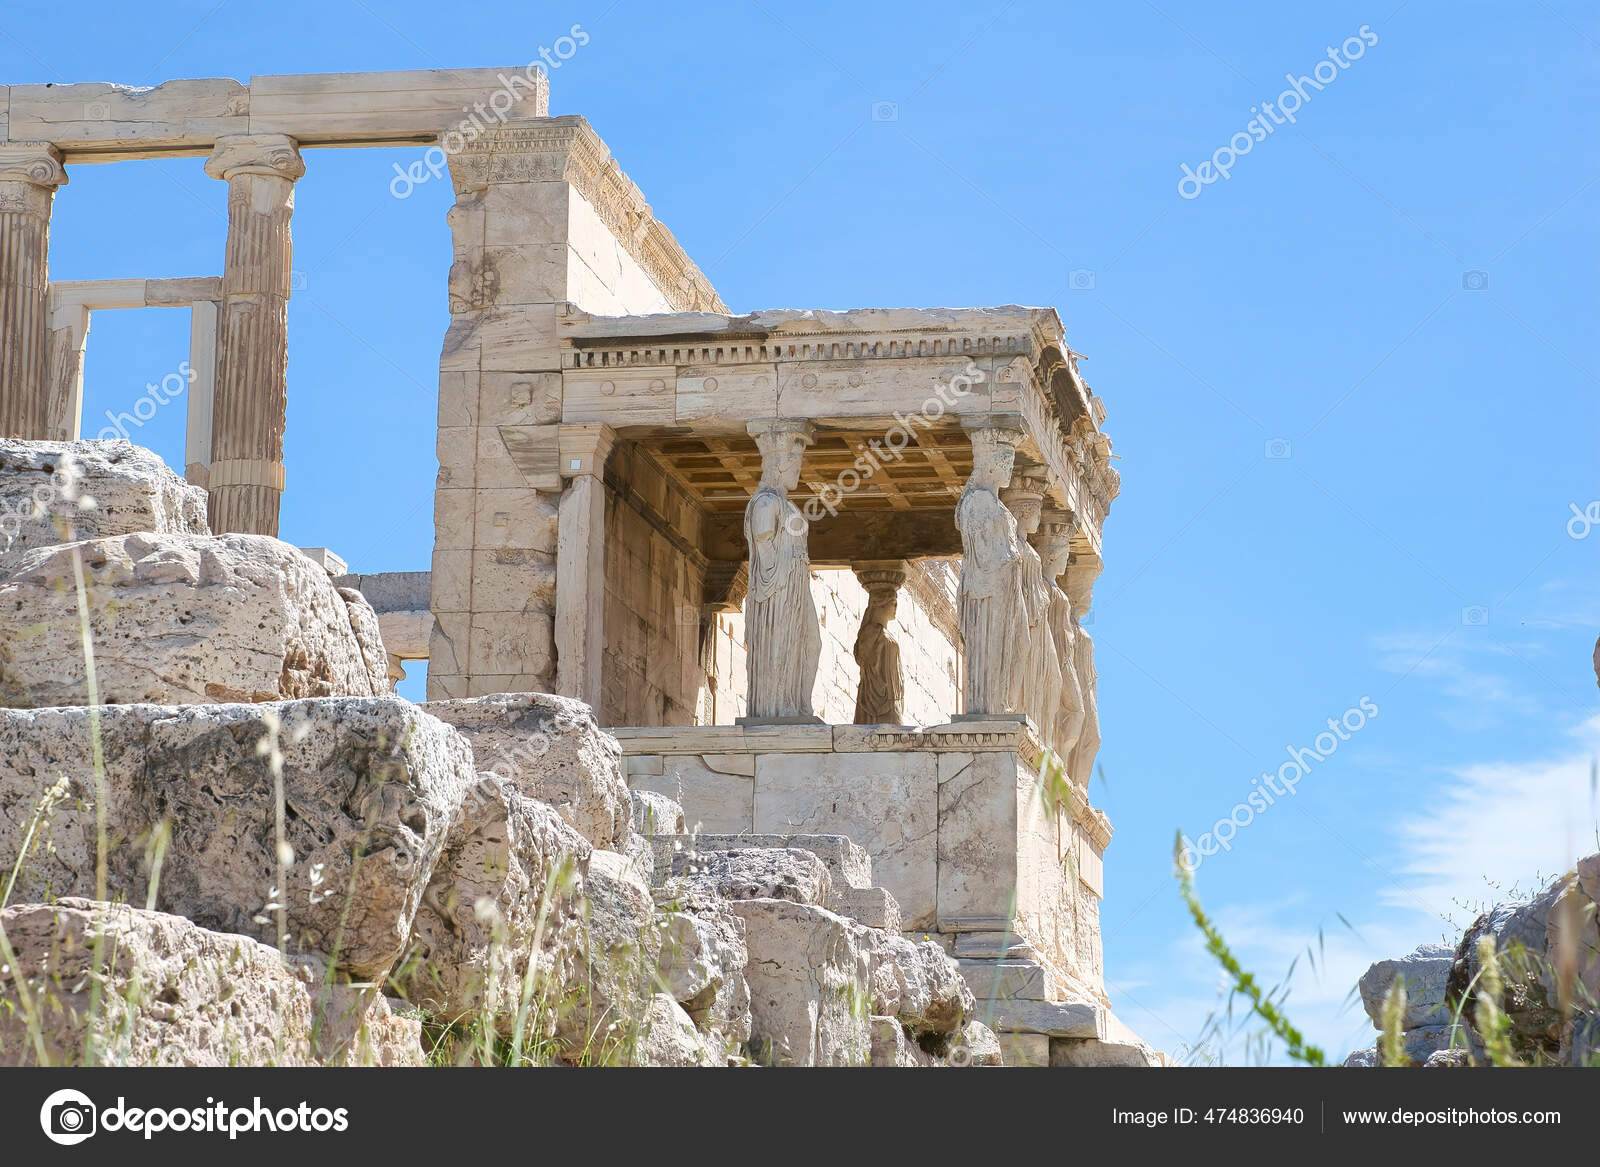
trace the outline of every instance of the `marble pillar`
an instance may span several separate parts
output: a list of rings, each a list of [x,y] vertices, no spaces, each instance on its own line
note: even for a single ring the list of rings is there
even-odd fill
[[[605,465],[615,441],[615,430],[603,424],[562,426],[559,435],[560,472],[565,484],[560,498],[557,522],[556,590],[553,637],[556,651],[558,692],[585,702],[603,719],[603,689],[605,585]]]
[[[284,479],[283,441],[286,418],[287,312],[291,278],[291,222],[295,182],[305,171],[295,140],[279,134],[221,136],[205,166],[206,174],[228,182],[229,222],[223,276],[208,482],[210,523],[213,531],[277,535]]]
[[[67,438],[54,430],[47,374],[49,323],[48,243],[50,220],[55,188],[68,182],[60,153],[49,142],[0,142],[0,436],[34,440]]]

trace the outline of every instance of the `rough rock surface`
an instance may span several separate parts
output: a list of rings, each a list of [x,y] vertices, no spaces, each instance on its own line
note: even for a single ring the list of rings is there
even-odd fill
[[[591,852],[589,844],[547,805],[524,797],[504,779],[481,773],[463,800],[461,811],[452,825],[414,921],[411,946],[391,982],[400,995],[443,1021],[455,1021],[484,1009],[492,1013],[501,1031],[510,1032],[522,1015],[526,1032],[547,1038],[553,1030],[552,1004],[577,972],[581,947],[583,893]]]
[[[15,979],[8,975],[0,986],[0,1065],[83,1065],[86,1045],[92,1039],[96,1064],[132,1066],[321,1065],[424,1065],[418,1021],[394,1016],[384,998],[371,989],[324,985],[319,962],[282,957],[275,949],[246,937],[209,931],[177,916],[72,898],[53,905],[17,905],[0,911],[0,924],[14,949],[30,1002],[42,1019],[43,1052],[29,1033]],[[98,946],[111,968],[98,1005],[91,1010],[89,984]]]
[[[859,926],[822,908],[786,900],[756,899],[732,902],[731,909],[745,921],[749,962],[745,968],[751,996],[752,1029],[750,1045],[753,1060],[762,1065],[867,1065],[871,1061],[870,989],[871,960],[861,947]]]
[[[1403,976],[1407,995],[1407,1003],[1401,1027],[1408,1030],[1430,1025],[1448,1024],[1451,1019],[1451,1010],[1445,999],[1445,992],[1454,953],[1452,948],[1439,944],[1423,944],[1402,958],[1375,962],[1361,977],[1358,986],[1364,1008],[1376,1028],[1382,1030],[1385,1001],[1396,976]]]
[[[289,544],[265,536],[138,533],[38,549],[21,558],[9,580],[0,581],[0,706],[35,707],[87,704],[88,694],[73,556],[83,562],[100,702],[107,704],[245,702],[325,696],[377,696],[391,691],[372,609],[362,601],[355,608],[332,585],[325,571]]]
[[[657,892],[658,905],[667,900],[658,913],[661,941],[658,968],[660,981],[701,1032],[714,1059],[722,1064],[738,1054],[751,1033],[750,990],[744,973],[749,959],[743,920],[722,899],[700,893],[674,894]]]
[[[1570,921],[1574,955],[1579,971],[1600,970],[1600,940],[1593,903],[1585,896],[1575,875],[1569,873],[1554,880],[1531,900],[1498,904],[1478,917],[1464,934],[1454,956],[1447,989],[1451,1000],[1464,1000],[1462,1018],[1476,1027],[1478,1010],[1477,989],[1467,992],[1481,968],[1476,946],[1480,936],[1494,939],[1504,990],[1501,1007],[1510,1020],[1513,1047],[1521,1058],[1546,1062],[1556,1057],[1564,1018],[1557,981],[1560,944],[1556,939],[1564,921]],[[1595,996],[1590,991],[1588,1009],[1593,1012]]]
[[[705,1039],[683,1008],[668,993],[658,993],[651,997],[644,1016],[636,1061],[637,1065],[651,1067],[693,1067],[720,1064],[720,1059],[708,1048]]]
[[[0,577],[10,573],[29,550],[68,542],[142,532],[161,534],[209,534],[206,491],[179,478],[155,453],[124,440],[60,442],[23,441],[0,438]]]
[[[524,795],[550,804],[597,849],[624,850],[628,844],[633,805],[621,769],[621,752],[616,740],[599,728],[589,707],[575,700],[548,694],[495,694],[480,698],[429,702],[421,708],[460,730],[471,744],[478,770],[492,772],[511,782]]]
[[[647,837],[657,835],[683,835],[686,831],[685,814],[681,804],[658,792],[630,789],[629,793],[632,811],[632,830],[638,834]]]
[[[827,902],[831,886],[829,874],[822,861],[809,851],[790,849],[754,849],[735,851],[697,851],[677,854],[672,861],[672,874],[666,884],[669,889],[681,884],[727,899],[780,899],[821,906]]]
[[[861,926],[857,931],[869,959],[873,1013],[895,1016],[901,1025],[919,1034],[949,1034],[959,1029],[975,1013],[975,998],[957,965],[935,941],[914,942],[898,935]]]
[[[1383,997],[1397,972],[1406,972],[1410,997],[1403,1028],[1407,1058],[1414,1064],[1485,1064],[1485,1052],[1477,1027],[1482,985],[1478,942],[1492,939],[1503,988],[1498,1005],[1509,1021],[1513,1056],[1527,1064],[1583,1065],[1586,1036],[1600,1026],[1600,981],[1600,854],[1586,856],[1528,900],[1498,903],[1475,919],[1453,951],[1427,945],[1406,957],[1373,965],[1359,982],[1364,1004],[1376,1027],[1381,1028]],[[1379,1065],[1376,1047],[1350,1053],[1345,1065]],[[1458,1004],[1462,1025],[1452,1033],[1449,1023]]]
[[[99,719],[108,795],[110,891],[133,902],[144,902],[151,877],[152,840],[161,822],[170,827],[160,870],[157,907],[208,927],[276,943],[276,914],[268,902],[284,903],[290,953],[322,953],[356,976],[380,978],[404,951],[417,907],[473,775],[469,748],[459,734],[398,697],[308,700],[265,705],[123,706],[0,711],[0,861],[9,871],[43,794],[64,777],[67,799],[58,806],[40,847],[25,864],[14,898],[22,902],[94,893],[96,841],[91,720]],[[286,840],[293,853],[283,896],[273,896],[278,877],[273,767],[281,758]]]
[[[579,956],[562,998],[554,1007],[557,1044],[565,1057],[632,1063],[639,1055],[643,1038],[642,1023],[649,1001],[654,995],[661,940],[655,925],[655,906],[649,889],[625,855],[596,849],[591,855],[585,883],[585,918],[579,932]]]

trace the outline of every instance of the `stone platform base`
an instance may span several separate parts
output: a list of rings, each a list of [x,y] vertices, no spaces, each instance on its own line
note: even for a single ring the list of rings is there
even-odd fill
[[[614,728],[624,752],[629,786],[661,793],[683,805],[689,831],[723,835],[846,835],[871,856],[873,882],[887,889],[899,905],[905,932],[936,937],[953,955],[975,961],[1007,955],[1037,961],[1038,977],[1068,986],[1103,1009],[1099,903],[1102,892],[1103,853],[1111,834],[1109,823],[1078,790],[1062,804],[1047,803],[1037,769],[1041,751],[1029,724],[1013,720],[966,720],[928,730],[889,726],[769,725]]]

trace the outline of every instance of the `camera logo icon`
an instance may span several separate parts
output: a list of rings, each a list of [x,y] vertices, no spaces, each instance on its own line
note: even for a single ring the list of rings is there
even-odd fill
[[[1096,286],[1096,272],[1091,269],[1074,269],[1070,271],[1068,281],[1070,290],[1075,291],[1094,290]]]
[[[1469,291],[1480,291],[1487,290],[1489,286],[1489,276],[1487,272],[1482,270],[1469,270],[1462,273],[1462,289]]]
[[[44,1134],[53,1142],[60,1145],[76,1145],[93,1136],[97,1130],[97,1107],[87,1096],[77,1090],[63,1089],[50,1094],[41,1106],[40,1121]]]
[[[899,114],[899,107],[897,103],[888,101],[875,101],[871,107],[871,117],[873,122],[894,122],[898,120]]]
[[[1288,438],[1273,438],[1266,441],[1264,445],[1264,457],[1269,460],[1289,460],[1292,455],[1292,444]]]
[[[84,121],[105,121],[110,119],[110,108],[108,102],[91,102],[85,104],[83,117]]]
[[[1461,608],[1461,624],[1471,627],[1481,627],[1489,625],[1489,608],[1479,605],[1474,605]]]

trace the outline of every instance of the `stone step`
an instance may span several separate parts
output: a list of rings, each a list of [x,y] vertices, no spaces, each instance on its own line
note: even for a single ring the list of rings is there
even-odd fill
[[[1033,947],[1014,933],[1004,932],[964,932],[956,934],[952,953],[958,958],[985,959],[1005,959],[1038,962],[1038,953]]]
[[[998,959],[973,959],[957,957],[958,967],[980,1003],[990,1000],[1011,1000],[1060,1001],[1067,995],[1059,980],[1047,967],[1030,960]]]
[[[1103,1039],[1105,1032],[1105,1010],[1098,1004],[1084,1000],[1052,1001],[1014,999],[992,1001],[980,1000],[978,1004],[979,1018],[999,1035],[1010,1033],[1044,1034],[1051,1037]]]

